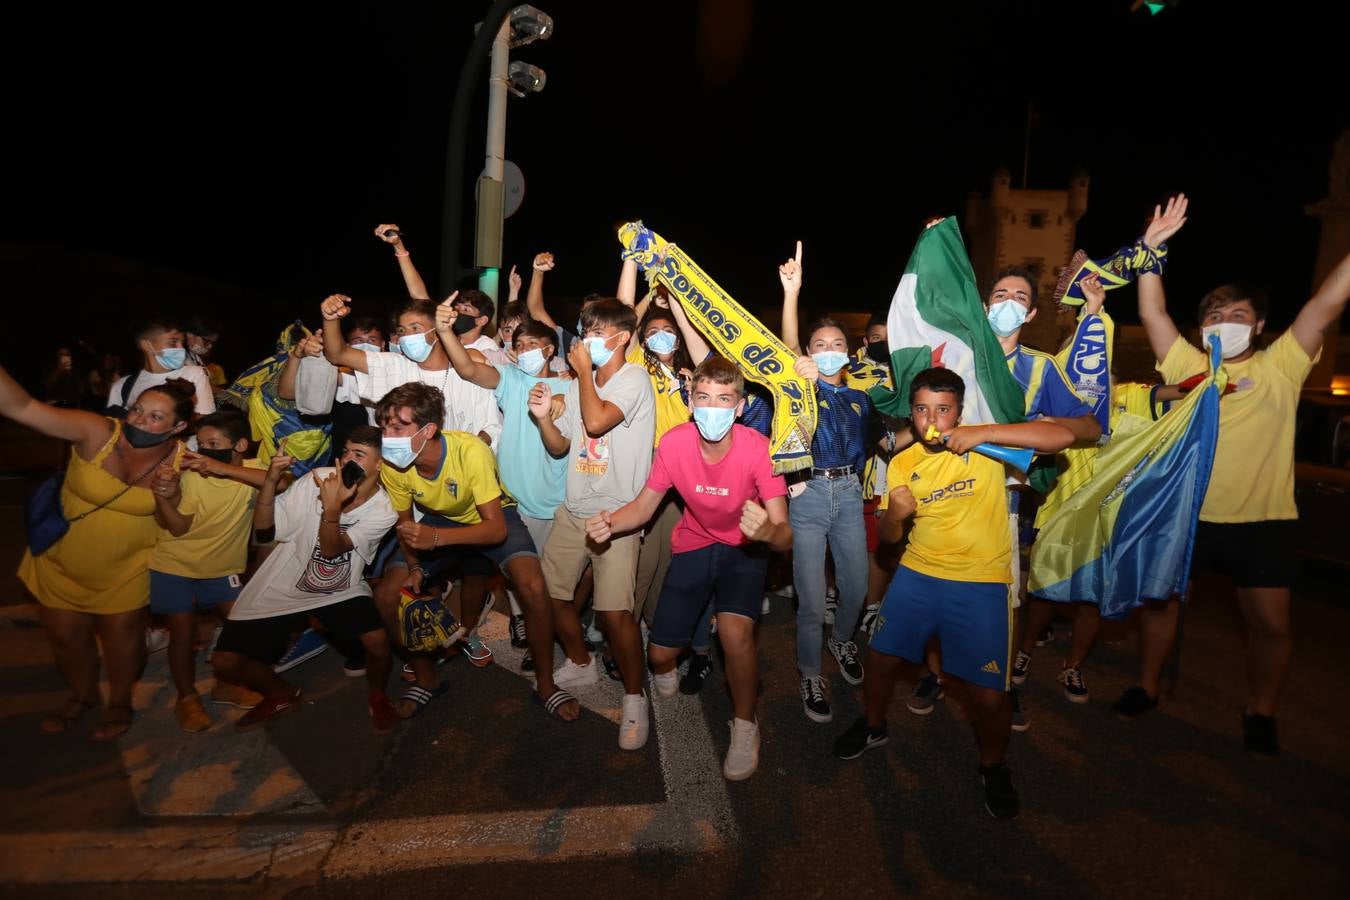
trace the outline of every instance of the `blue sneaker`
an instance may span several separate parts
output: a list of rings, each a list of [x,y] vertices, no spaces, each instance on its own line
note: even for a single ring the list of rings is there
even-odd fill
[[[273,671],[277,673],[285,672],[322,653],[328,648],[328,644],[322,635],[310,627],[302,632],[295,642],[273,666]]]

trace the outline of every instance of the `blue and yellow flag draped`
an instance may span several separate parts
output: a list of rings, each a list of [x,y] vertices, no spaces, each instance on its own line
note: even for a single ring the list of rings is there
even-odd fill
[[[1221,368],[1218,342],[1211,343],[1211,375],[1164,418],[1129,434],[1121,427],[1097,454],[1091,479],[1075,491],[1043,524],[1031,552],[1028,594],[1057,602],[1093,602],[1107,618],[1121,618],[1143,602],[1184,594],[1189,575],[1198,514],[1207,489],[1219,428],[1219,402],[1228,374]]]
[[[813,387],[794,373],[795,356],[780,339],[743,308],[681,250],[638,222],[625,224],[618,232],[624,258],[634,260],[647,274],[648,280],[664,284],[689,318],[717,352],[738,366],[746,378],[770,389],[774,399],[771,453],[775,475],[809,468],[812,463],[810,448],[816,425],[817,411]]]

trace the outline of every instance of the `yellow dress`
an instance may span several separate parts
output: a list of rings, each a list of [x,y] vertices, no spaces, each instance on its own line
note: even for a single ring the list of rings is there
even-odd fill
[[[26,549],[17,574],[31,592],[45,607],[96,614],[115,614],[137,609],[148,604],[150,586],[148,562],[158,535],[153,494],[147,487],[132,487],[110,504],[75,523],[59,541],[37,558]],[[91,461],[85,461],[72,447],[60,498],[68,520],[87,512],[123,490],[127,486],[100,466],[121,436],[121,422],[114,420],[112,436]]]

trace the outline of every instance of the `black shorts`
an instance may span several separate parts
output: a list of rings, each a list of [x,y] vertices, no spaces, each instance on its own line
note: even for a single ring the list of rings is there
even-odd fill
[[[737,614],[755,623],[761,612],[767,565],[767,554],[762,545],[737,546],[715,543],[701,549],[673,554],[649,633],[650,642],[662,647],[679,648],[690,644],[707,603],[712,601],[715,614]]]
[[[1193,564],[1194,569],[1205,569],[1230,576],[1237,587],[1292,587],[1299,571],[1297,552],[1297,520],[1265,520],[1246,523],[1215,523],[1200,521],[1197,528]]]
[[[295,631],[303,629],[311,616],[321,623],[329,640],[337,647],[354,646],[365,633],[384,629],[384,625],[372,598],[367,595],[361,595],[333,604],[300,612],[259,619],[226,620],[214,650],[234,653],[269,664],[274,663],[286,650],[290,636]]]

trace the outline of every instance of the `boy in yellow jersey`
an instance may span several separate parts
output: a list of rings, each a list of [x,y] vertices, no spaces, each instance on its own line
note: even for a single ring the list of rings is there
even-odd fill
[[[246,568],[254,501],[267,469],[255,460],[244,461],[241,454],[248,448],[249,424],[244,414],[229,408],[204,417],[197,426],[198,453],[188,455],[181,478],[161,480],[167,491],[155,490],[156,518],[162,529],[149,563],[151,582],[150,612],[164,617],[170,636],[167,656],[178,699],[174,710],[180,726],[192,734],[210,729],[211,720],[196,689],[194,639],[197,609],[218,611],[222,617],[227,616],[242,587],[241,578]],[[213,701],[250,710],[262,700],[261,695],[244,687],[218,680],[210,695]]]
[[[554,685],[552,663],[554,624],[537,549],[509,494],[503,488],[491,449],[474,434],[440,429],[445,416],[441,391],[423,383],[407,383],[393,389],[381,399],[375,410],[383,430],[381,481],[398,516],[396,551],[386,564],[375,593],[376,602],[390,632],[398,637],[398,603],[404,587],[416,592],[444,581],[466,561],[489,559],[514,585],[525,615],[527,635],[536,664],[536,699],[549,713],[569,721],[577,719],[581,707],[572,695]],[[406,718],[417,715],[436,694],[434,662],[427,654],[410,655],[416,682],[399,701],[399,714]],[[461,610],[464,622],[475,623],[481,610],[466,608]],[[413,519],[414,505],[423,512],[420,522]]]
[[[910,386],[911,417],[918,442],[896,455],[887,469],[888,492],[882,499],[881,541],[898,543],[912,518],[908,545],[880,610],[870,646],[864,692],[866,711],[835,743],[836,756],[849,760],[887,742],[886,713],[903,667],[923,663],[926,643],[937,637],[948,685],[963,685],[978,748],[987,810],[998,819],[1017,815],[1020,803],[1004,760],[1009,740],[1012,709],[1008,693],[1013,621],[1011,542],[1004,464],[971,451],[980,444],[997,443],[1055,454],[1075,440],[1068,427],[1046,420],[1013,425],[959,426],[965,387],[961,377],[947,369],[931,368],[916,375]],[[938,434],[929,440],[930,426]]]

